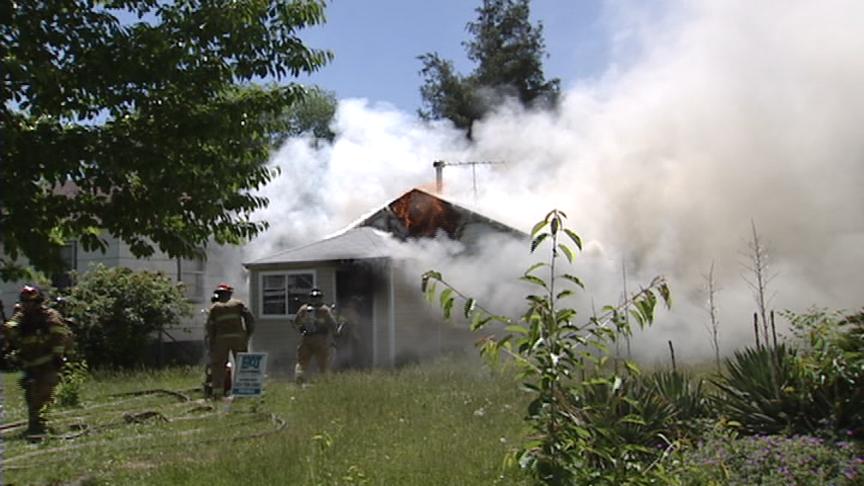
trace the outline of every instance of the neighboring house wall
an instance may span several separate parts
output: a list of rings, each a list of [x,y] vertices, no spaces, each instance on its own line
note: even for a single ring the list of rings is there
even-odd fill
[[[103,253],[99,251],[86,251],[75,241],[70,242],[66,247],[71,251],[64,251],[64,256],[68,255],[72,257],[67,261],[69,269],[81,273],[85,272],[91,265],[101,263],[107,266],[117,266],[120,259],[122,242],[115,238],[108,238],[106,251]],[[25,284],[31,282],[17,281],[0,282],[0,288],[3,292],[0,295],[6,307],[7,317],[11,315],[12,306],[17,302],[19,289]],[[22,258],[18,260],[23,264],[27,265],[27,260]]]
[[[244,300],[247,295],[241,263],[241,249],[234,247],[216,247],[207,250],[207,261],[171,258],[158,251],[150,258],[137,258],[131,253],[129,245],[113,237],[108,237],[106,251],[86,251],[74,241],[69,244],[70,269],[80,273],[85,273],[94,265],[101,264],[111,268],[121,266],[137,271],[162,272],[176,281],[183,281],[194,314],[178,326],[167,330],[170,337],[166,337],[166,341],[203,341],[206,315],[201,311],[209,307],[212,290],[220,281],[230,281],[235,288],[235,296]],[[2,298],[7,316],[11,316],[12,308],[18,297],[18,291],[26,282],[0,282],[0,298]]]

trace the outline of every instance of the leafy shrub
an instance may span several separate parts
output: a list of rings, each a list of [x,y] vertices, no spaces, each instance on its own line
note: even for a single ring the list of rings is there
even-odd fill
[[[821,310],[814,310],[800,315],[787,313],[796,338],[790,343],[773,348],[747,349],[735,353],[733,357],[726,360],[726,372],[714,382],[721,391],[716,398],[718,409],[728,418],[741,424],[744,431],[751,433],[812,433],[831,428],[835,433],[850,430],[859,437],[864,431],[864,356],[864,319],[858,315],[845,318],[839,313],[831,313]]]
[[[707,403],[701,380],[693,380],[682,373],[674,371],[660,371],[649,375],[639,376],[635,374],[625,377],[619,382],[586,382],[577,400],[573,400],[571,414],[584,422],[591,437],[592,448],[584,454],[592,468],[601,471],[616,470],[618,462],[630,462],[629,471],[634,473],[660,458],[664,450],[673,448],[680,439],[695,437],[702,432],[708,412]],[[634,482],[627,474],[619,474],[615,480]]]
[[[72,361],[65,363],[61,372],[60,381],[54,395],[56,403],[61,406],[68,407],[74,407],[80,405],[81,390],[88,377],[88,367],[86,361]]]
[[[161,273],[137,271],[119,267],[109,268],[98,264],[79,277],[77,285],[69,289],[63,309],[65,316],[71,320],[76,339],[78,354],[93,367],[124,368],[139,366],[145,361],[158,330],[178,324],[182,317],[191,315],[191,309],[182,292],[169,277]]]
[[[588,381],[569,403],[569,414],[584,424],[592,446],[581,454],[591,469],[602,470],[616,470],[618,462],[632,462],[630,469],[637,468],[639,464],[653,460],[658,451],[668,446],[666,437],[669,433],[670,426],[676,415],[674,407],[641,381],[634,378],[629,378],[614,383]],[[616,475],[616,479],[624,479]]]
[[[839,312],[815,309],[803,314],[786,313],[801,349],[796,364],[825,425],[838,431],[851,430],[859,439],[864,438],[864,364],[864,312],[846,316]]]
[[[681,453],[676,464],[668,472],[683,485],[750,485],[754,484],[783,486],[790,485],[837,486],[862,484],[864,480],[864,460],[861,449],[852,442],[831,442],[812,436],[759,436],[739,437],[732,433],[716,430],[707,435],[698,446]]]

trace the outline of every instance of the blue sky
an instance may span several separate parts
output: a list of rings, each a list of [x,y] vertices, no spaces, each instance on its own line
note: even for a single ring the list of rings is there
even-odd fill
[[[414,112],[420,105],[419,87],[422,81],[418,73],[421,66],[417,56],[429,52],[437,52],[446,59],[452,60],[460,73],[468,74],[474,67],[466,58],[462,42],[468,39],[466,24],[476,18],[475,10],[481,0],[334,0],[327,6],[327,24],[304,31],[301,36],[312,47],[330,49],[336,56],[334,61],[310,78],[301,78],[302,82],[314,83],[336,93],[338,98],[365,98],[373,102],[387,102],[404,111]],[[581,78],[595,76],[603,71],[609,60],[609,36],[603,14],[603,2],[599,0],[532,0],[532,20],[543,22],[548,58],[543,62],[547,78],[561,78],[563,87]]]

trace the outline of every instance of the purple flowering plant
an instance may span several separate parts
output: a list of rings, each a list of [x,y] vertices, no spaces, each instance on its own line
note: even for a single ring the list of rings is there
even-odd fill
[[[864,452],[860,444],[848,441],[837,442],[810,435],[764,435],[742,436],[719,426],[707,434],[698,444],[681,452],[669,472],[683,485],[777,485],[820,485],[847,486],[864,484]]]

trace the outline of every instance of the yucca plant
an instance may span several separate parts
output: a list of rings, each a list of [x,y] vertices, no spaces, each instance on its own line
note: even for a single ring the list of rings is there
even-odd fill
[[[668,404],[675,412],[674,420],[670,421],[667,426],[678,435],[689,435],[697,431],[696,420],[709,416],[708,397],[704,387],[704,380],[700,378],[693,378],[682,372],[671,370],[663,370],[645,376],[641,381],[641,385],[645,390],[645,394],[655,395],[664,403]]]
[[[649,387],[645,387],[637,377],[630,377],[611,383],[594,382],[586,384],[581,393],[571,395],[569,412],[580,421],[590,426],[585,429],[592,435],[591,443],[602,446],[592,448],[586,455],[591,466],[603,469],[613,469],[617,461],[640,461],[652,457],[658,448],[666,447],[669,433],[669,425],[677,418],[677,412],[672,404],[666,401]]]
[[[780,345],[775,348],[748,348],[735,352],[733,357],[725,359],[725,373],[712,381],[721,392],[714,399],[719,411],[729,419],[740,424],[744,432],[753,433],[803,432],[815,430],[820,427],[820,420],[825,415],[814,399],[798,364],[795,350],[785,345]]]
[[[596,446],[585,454],[589,466],[601,469],[614,470],[617,463],[623,461],[641,462],[656,457],[658,449],[664,449],[680,438],[698,434],[698,420],[706,416],[708,411],[702,380],[691,380],[686,374],[675,371],[662,371],[646,375],[632,374],[612,382],[587,380],[580,393],[571,394],[567,414],[590,426],[585,429],[592,437],[590,442]]]

